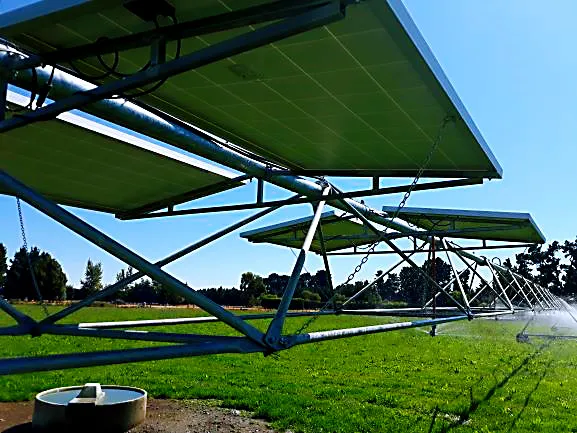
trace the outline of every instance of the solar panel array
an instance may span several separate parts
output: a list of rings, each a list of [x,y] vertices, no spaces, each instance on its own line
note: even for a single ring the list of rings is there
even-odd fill
[[[537,243],[544,243],[545,239],[530,215],[526,213],[483,211],[460,210],[404,207],[398,214],[398,218],[413,224],[419,228],[427,230],[447,231],[446,237],[516,242]],[[385,206],[382,211],[392,214],[396,211],[397,207]],[[458,230],[461,233],[453,233]]]
[[[446,115],[456,116],[456,121],[444,131],[441,144],[424,175],[446,177],[500,177],[501,169],[400,2],[396,1],[370,0],[348,7],[345,20],[173,77],[157,91],[142,98],[145,102],[226,139],[271,161],[300,173],[397,176],[414,176],[428,153]],[[111,38],[150,29],[150,25],[142,21],[118,3],[96,0],[65,11],[17,22],[4,16],[2,34],[36,54],[93,42],[104,36]],[[207,0],[191,2],[180,0],[174,2],[179,22],[206,17],[257,4],[272,3],[264,1]],[[183,40],[181,53],[186,54],[235,36],[253,28],[242,28]],[[125,73],[135,72],[149,60],[149,47],[120,52],[118,71]],[[100,74],[105,70],[95,57],[74,63],[76,67],[88,74]],[[173,42],[168,48],[169,55],[175,53]],[[113,56],[105,56],[104,60],[111,63]]]
[[[322,214],[320,224],[322,228],[325,250],[328,252],[351,247],[367,245],[376,241],[378,237],[359,222],[349,215],[333,211],[329,211]],[[300,249],[313,217],[307,217],[269,226],[242,233],[240,236],[254,243],[268,243],[293,248]],[[317,231],[312,243],[310,250],[318,254],[322,253],[320,238]]]
[[[43,194],[61,204],[114,213],[122,213],[157,201],[164,200],[197,190],[202,194],[202,189],[211,186],[222,185],[221,190],[232,188],[242,183],[223,184],[235,177],[234,173],[177,153],[146,140],[105,125],[80,114],[66,113],[54,120],[32,124],[0,135],[0,169]],[[25,105],[29,98],[11,92],[8,97],[14,107]]]

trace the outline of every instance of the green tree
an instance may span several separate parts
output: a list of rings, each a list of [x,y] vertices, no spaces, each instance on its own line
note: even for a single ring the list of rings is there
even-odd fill
[[[399,276],[395,273],[390,273],[385,281],[381,280],[377,287],[377,291],[383,300],[388,300],[390,301],[399,300],[400,283]],[[379,276],[379,272],[383,273],[379,270],[376,275]]]
[[[0,294],[5,286],[7,270],[8,270],[7,263],[7,251],[5,247],[1,242],[0,245]]]
[[[246,272],[241,275],[240,289],[243,294],[243,297],[247,305],[252,306],[257,305],[259,297],[266,293],[266,288],[264,283],[263,278],[251,272]]]
[[[303,290],[302,294],[302,298],[308,301],[321,302],[321,297],[319,293],[313,292],[309,290]]]
[[[57,300],[66,299],[66,286],[67,278],[58,262],[47,252],[42,252],[34,246],[27,255],[26,250],[23,248],[16,252],[6,276],[6,281],[4,293],[5,297],[17,299],[38,299],[38,295],[32,279],[29,264],[30,263],[42,298],[46,300]]]
[[[101,263],[93,263],[89,258],[86,267],[84,280],[81,281],[81,289],[85,295],[89,295],[101,290],[103,289],[102,278],[103,272]]]
[[[543,287],[549,289],[556,294],[562,294],[561,274],[560,259],[555,255],[560,250],[560,246],[558,242],[554,241],[544,249],[540,246],[534,248],[528,252],[529,260],[536,266],[537,274],[535,281]]]
[[[569,296],[575,296],[577,293],[577,239],[574,241],[567,241],[560,247],[564,256],[569,262],[561,265],[561,269],[564,271],[563,282],[562,295]]]

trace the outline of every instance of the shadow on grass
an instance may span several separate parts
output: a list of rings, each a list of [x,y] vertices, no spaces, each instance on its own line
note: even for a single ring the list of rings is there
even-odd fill
[[[538,388],[545,377],[554,359],[551,359],[547,365],[543,370],[537,382],[533,388],[526,397],[522,408],[513,421],[507,432],[511,432],[516,425],[519,420],[527,407],[531,398],[534,393]]]
[[[470,401],[469,406],[458,414],[458,420],[454,420],[448,425],[443,425],[438,432],[444,433],[463,425],[468,421],[473,413],[484,403],[489,402],[496,392],[506,386],[509,381],[526,368],[529,363],[543,352],[551,343],[548,341],[539,346],[535,351],[523,359],[511,372],[498,382],[481,398],[474,398],[473,393],[474,387],[484,380],[483,376],[473,385],[468,389]],[[529,393],[525,399],[524,406],[513,422],[508,431],[510,432],[518,421],[528,404],[532,395],[537,389],[552,364],[552,359],[544,369],[535,386]],[[431,433],[435,431],[434,429],[439,416],[442,412],[437,405],[433,412],[430,426],[428,432]],[[441,422],[446,420],[442,418]]]

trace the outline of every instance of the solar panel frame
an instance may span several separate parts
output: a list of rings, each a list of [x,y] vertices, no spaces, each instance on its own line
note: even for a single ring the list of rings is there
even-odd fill
[[[447,230],[464,230],[460,233],[452,233],[448,232],[446,237],[469,239],[533,243],[545,243],[546,239],[529,213],[510,212],[486,211],[405,207],[398,212],[397,218],[412,224],[422,229],[427,230],[443,231],[444,227],[448,227]],[[383,206],[382,210],[387,213],[392,214],[398,209],[393,206]]]
[[[329,133],[325,126],[320,127],[316,122],[316,118],[288,119],[294,124],[292,129],[283,129],[282,133],[278,132],[276,147],[282,141],[281,149],[286,149],[290,144],[295,149],[299,147],[302,157],[307,157],[310,164],[295,163],[270,151],[273,143],[268,139],[255,146],[255,140],[247,139],[244,133],[237,133],[226,128],[221,128],[214,122],[201,119],[195,115],[191,116],[186,107],[175,100],[171,102],[164,101],[162,94],[164,90],[160,90],[142,100],[211,132],[223,137],[247,149],[289,168],[296,173],[311,174],[372,175],[401,177],[414,175],[425,150],[419,150],[417,157],[410,157],[412,167],[387,167],[393,156],[390,148],[388,153],[376,153],[366,152],[361,156],[363,144],[352,150],[346,148],[351,145],[344,140],[331,138],[333,144],[329,146],[320,142],[310,141],[311,136],[321,137],[325,132]],[[425,77],[435,91],[434,99],[441,100],[457,115],[457,124],[451,133],[460,134],[470,134],[475,144],[470,150],[474,149],[474,157],[469,158],[464,156],[460,153],[464,147],[451,144],[453,155],[458,155],[472,165],[480,164],[477,168],[452,166],[448,170],[446,161],[444,167],[440,167],[433,157],[432,165],[423,175],[427,177],[501,177],[502,171],[477,128],[445,76],[401,2],[391,0],[387,2],[374,0],[368,4],[374,9],[378,8],[380,13],[387,24],[386,31],[396,31],[395,40],[403,41],[401,49],[406,52],[410,52],[409,59],[412,67],[416,69],[417,74]],[[241,123],[244,128],[253,128],[257,124],[251,116],[251,105],[241,104],[237,113],[244,117]],[[220,113],[218,117],[221,121],[228,116],[222,109],[227,106],[229,111],[231,105],[220,105],[211,100],[210,110]],[[348,164],[348,168],[342,166],[338,168],[331,167],[326,163],[333,157],[330,155],[337,155],[341,164]],[[185,94],[187,99],[191,101],[191,94],[181,87],[176,86],[174,92],[177,98]],[[29,22],[2,30],[9,35],[14,29],[30,26]],[[218,91],[222,88],[212,86],[210,92],[212,98],[218,98]],[[189,77],[194,77],[198,80],[207,79],[196,71],[191,71]],[[275,106],[269,104],[267,110],[263,110],[271,113],[269,121],[273,121]],[[211,77],[218,80],[218,75],[213,65],[209,65],[205,70],[212,71],[217,75]],[[357,159],[362,156],[364,162],[359,165],[354,164],[353,153]],[[341,123],[338,117],[329,121],[336,127]],[[363,122],[356,120],[351,124],[368,125],[366,121],[359,117]],[[309,32],[293,38],[311,38]],[[255,80],[244,84],[252,85],[263,80]],[[415,142],[405,141],[410,148]],[[432,139],[433,132],[428,132],[428,138]],[[230,97],[239,100],[239,98],[230,93]],[[374,145],[373,151],[382,147]],[[360,128],[357,132],[364,134],[368,129],[363,132]],[[284,40],[279,46],[287,46]],[[36,51],[43,51],[36,46]],[[384,13],[385,8],[391,12]],[[439,151],[443,153],[443,145]],[[368,164],[372,166],[363,166],[361,164]],[[374,137],[374,132],[368,133]],[[414,97],[404,95],[410,99]],[[167,88],[171,86],[169,81]],[[441,119],[437,119],[439,124]],[[483,159],[483,163],[478,162]]]
[[[370,244],[376,241],[378,237],[350,215],[334,211],[327,211],[322,213],[320,222],[323,232],[325,251],[328,252]],[[239,235],[252,243],[268,243],[291,248],[300,249],[313,217],[310,216],[284,222],[244,232]],[[310,250],[318,254],[323,252],[318,234],[316,232]]]
[[[208,187],[213,187],[212,193],[221,192],[245,184],[234,180],[238,177],[232,172],[161,146],[138,136],[120,130],[93,117],[78,113],[64,113],[56,119],[0,134],[0,168],[50,198],[61,204],[110,213],[123,213],[159,200],[168,200],[190,192],[190,199],[206,196]],[[30,99],[19,92],[8,91],[8,102],[15,107],[24,107]]]

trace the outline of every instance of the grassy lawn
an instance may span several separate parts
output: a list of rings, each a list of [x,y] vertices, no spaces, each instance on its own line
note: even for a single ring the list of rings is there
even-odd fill
[[[0,401],[24,400],[47,388],[94,382],[139,386],[146,389],[153,398],[185,398],[217,399],[225,406],[253,411],[257,416],[271,421],[274,427],[299,432],[533,432],[537,431],[558,432],[577,431],[577,341],[555,341],[545,344],[536,340],[530,344],[518,344],[514,338],[525,322],[479,320],[470,323],[460,322],[440,326],[440,335],[434,338],[419,329],[335,341],[297,347],[276,356],[264,357],[260,354],[242,355],[224,355],[0,377]],[[0,353],[1,357],[62,352],[104,350],[123,347],[143,347],[142,343],[82,338],[43,336],[35,339],[28,337],[0,337]],[[76,321],[133,320],[146,318],[191,316],[193,310],[120,309],[103,307],[87,309],[74,315]],[[340,317],[321,317],[309,329],[313,330],[381,323],[380,318]],[[219,324],[170,327],[171,331],[212,332],[225,329]],[[43,314],[38,307],[24,307],[26,311],[38,317]],[[303,319],[290,319],[290,329],[297,330]],[[0,325],[12,323],[1,315]]]

